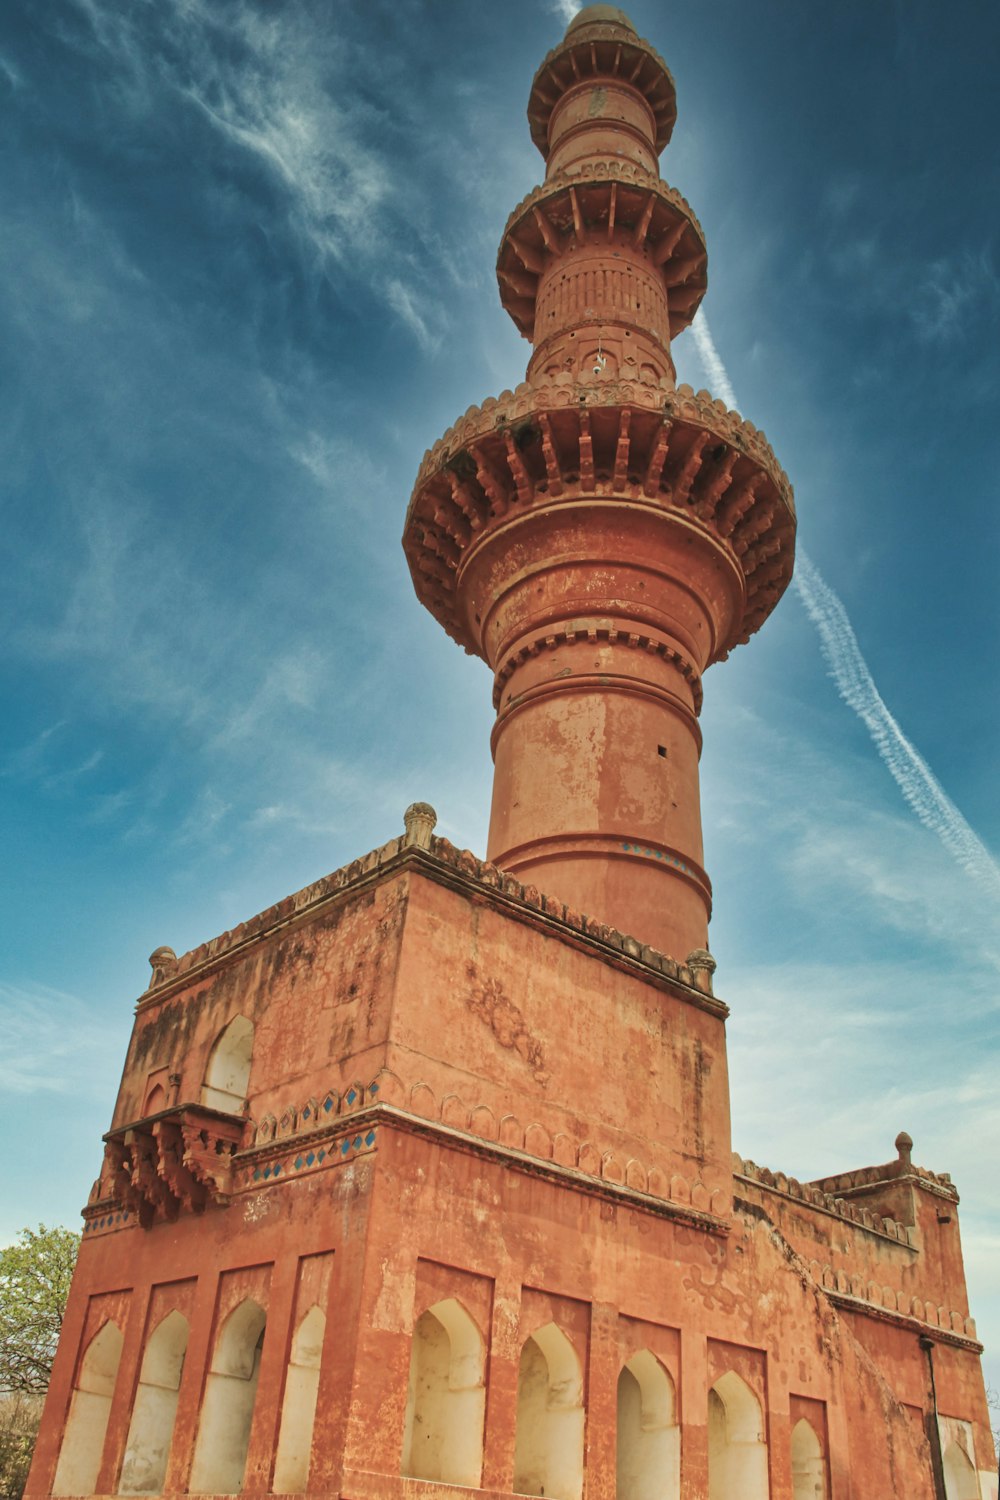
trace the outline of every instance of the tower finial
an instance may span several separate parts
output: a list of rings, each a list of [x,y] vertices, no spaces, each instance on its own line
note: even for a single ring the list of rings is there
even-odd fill
[[[633,35],[637,35],[635,26],[624,10],[615,6],[604,4],[593,4],[584,7],[571,19],[566,29],[566,36],[585,26],[600,24],[611,24],[630,31]]]

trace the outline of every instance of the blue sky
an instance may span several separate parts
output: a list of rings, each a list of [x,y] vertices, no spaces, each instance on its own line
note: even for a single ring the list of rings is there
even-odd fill
[[[470,403],[518,382],[530,352],[498,305],[492,265],[505,216],[543,173],[523,116],[533,71],[575,7],[537,0],[495,5],[430,1],[8,0],[0,16],[4,265],[0,294],[5,577],[2,622],[0,1107],[10,1151],[0,1238],[27,1222],[74,1222],[97,1167],[147,953],[163,942],[182,952],[396,833],[409,800],[431,800],[453,841],[483,852],[489,799],[490,680],[415,603],[397,538],[421,454]],[[725,393],[767,434],[796,488],[802,545],[816,572],[706,684],[703,798],[718,990],[729,1003],[735,1146],[747,1156],[802,1178],[891,1158],[896,1132],[910,1130],[918,1160],[957,1179],[972,1300],[1000,1387],[1000,1106],[997,1102],[1000,799],[996,798],[1000,397],[996,6],[842,0],[836,7],[728,0],[697,7],[634,0],[629,12],[675,72],[680,119],[661,168],[699,215],[709,246],[708,338],[687,332],[674,347],[681,379]],[[835,611],[841,600],[872,686]]]

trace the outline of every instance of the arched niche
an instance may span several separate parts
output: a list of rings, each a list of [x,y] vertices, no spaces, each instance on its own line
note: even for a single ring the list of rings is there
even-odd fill
[[[181,1313],[174,1309],[160,1322],[149,1337],[144,1354],[131,1419],[118,1492],[123,1495],[158,1494],[163,1490],[174,1427],[180,1383],[189,1335],[188,1323]]]
[[[143,1115],[148,1116],[156,1114],[166,1110],[167,1106],[167,1097],[165,1089],[161,1083],[156,1083],[150,1088],[143,1106]]]
[[[980,1494],[979,1480],[974,1466],[961,1446],[954,1440],[947,1444],[943,1456],[943,1465],[946,1500],[979,1500]]]
[[[709,1500],[768,1500],[768,1456],[760,1404],[746,1383],[732,1371],[727,1371],[708,1392]]]
[[[661,1363],[647,1350],[641,1350],[628,1361],[619,1374],[617,1393],[617,1500],[677,1500],[680,1494],[680,1434],[676,1419],[674,1386]]]
[[[201,1095],[201,1102],[209,1107],[237,1114],[242,1112],[247,1093],[254,1036],[253,1023],[247,1018],[239,1014],[227,1024],[214,1043],[206,1069]]]
[[[276,1493],[300,1494],[305,1492],[308,1476],[323,1346],[326,1329],[326,1316],[318,1305],[312,1305],[299,1323],[292,1341],[287,1372],[272,1488]]]
[[[472,1318],[455,1299],[445,1299],[425,1311],[417,1321],[413,1334],[401,1470],[406,1476],[478,1488],[481,1480],[485,1399],[483,1338]]]
[[[580,1363],[571,1342],[554,1324],[549,1323],[529,1337],[522,1348],[519,1371],[515,1453],[514,1490],[518,1494],[549,1497],[553,1500],[578,1500],[582,1493],[584,1417]]]
[[[52,1490],[53,1496],[90,1496],[95,1491],[102,1457],[110,1409],[124,1338],[114,1321],[106,1321],[91,1339],[81,1359],[71,1401]]]
[[[189,1485],[191,1493],[212,1494],[237,1494],[242,1488],[259,1374],[266,1319],[264,1311],[254,1300],[248,1298],[238,1305],[225,1320],[217,1337],[211,1365],[206,1380]]]
[[[808,1420],[801,1418],[792,1429],[791,1440],[791,1462],[794,1500],[826,1500],[826,1463],[820,1438]]]

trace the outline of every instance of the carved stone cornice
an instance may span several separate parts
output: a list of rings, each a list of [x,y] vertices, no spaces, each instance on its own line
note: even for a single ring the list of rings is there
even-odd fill
[[[614,234],[645,250],[668,296],[670,338],[675,337],[690,324],[707,288],[707,253],[702,229],[690,206],[678,191],[636,163],[615,159],[584,162],[577,170],[558,172],[528,194],[508,217],[497,258],[497,279],[502,304],[524,337],[534,340],[536,295],[543,271],[560,250],[598,231],[608,243]],[[608,317],[607,308],[589,322],[603,323]],[[635,323],[635,315],[621,311],[622,322]]]
[[[232,1156],[240,1147],[247,1124],[242,1116],[234,1116],[197,1104],[184,1104],[113,1129],[104,1136],[115,1200],[134,1212],[143,1228],[149,1228],[157,1218],[175,1220],[180,1212],[201,1212],[209,1201],[228,1202]]]
[[[745,606],[730,639],[720,644],[718,659],[759,629],[790,581],[794,558],[795,512],[791,487],[762,432],[704,392],[631,377],[611,379],[565,373],[543,382],[526,382],[467,411],[423,457],[404,528],[404,546],[418,598],[470,655],[483,652],[462,611],[455,583],[465,551],[485,529],[532,508],[557,506],[592,497],[622,498],[656,507],[712,535],[730,554],[745,585]]]
[[[658,154],[668,144],[676,118],[676,95],[674,81],[666,64],[650,43],[640,37],[629,27],[608,19],[572,28],[562,41],[546,55],[536,72],[528,105],[528,117],[532,140],[545,158],[549,154],[549,123],[555,106],[568,89],[587,79],[600,77],[618,80],[636,89],[645,98],[655,121],[655,148]]]
[[[825,1290],[826,1297],[838,1309],[860,1315],[880,1321],[922,1337],[929,1337],[936,1342],[980,1355],[984,1352],[984,1347],[974,1336],[928,1323],[922,1319],[904,1315],[857,1298]],[[974,1328],[973,1320],[967,1319],[966,1323]]]

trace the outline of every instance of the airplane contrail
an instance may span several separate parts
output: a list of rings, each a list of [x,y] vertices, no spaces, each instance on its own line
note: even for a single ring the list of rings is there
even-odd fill
[[[937,835],[951,855],[983,888],[1000,897],[1000,868],[903,731],[882,698],[864,658],[842,601],[824,579],[803,549],[798,547],[792,584],[818,634],[824,661],[842,699],[863,722],[879,755],[899,787],[905,801],[923,825]],[[691,326],[698,352],[708,377],[728,405],[735,410],[739,404],[702,312],[698,312]]]

